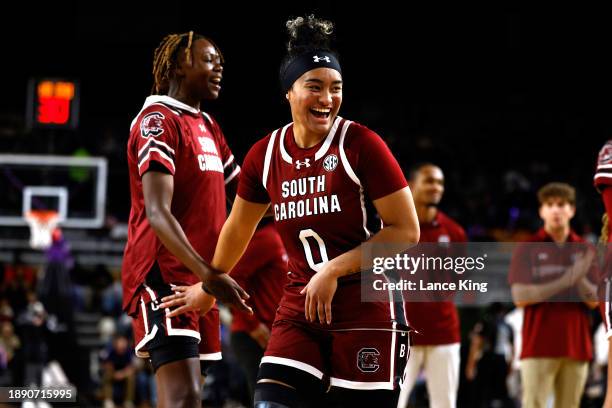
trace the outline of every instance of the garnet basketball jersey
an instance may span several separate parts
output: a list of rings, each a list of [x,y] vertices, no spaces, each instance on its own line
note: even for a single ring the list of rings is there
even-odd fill
[[[270,203],[277,228],[289,255],[288,274],[288,284],[282,304],[295,310],[303,310],[304,297],[298,293],[324,263],[358,246],[370,237],[376,224],[380,227],[380,221],[371,202],[406,187],[407,183],[399,165],[382,139],[376,134],[362,125],[337,117],[328,135],[316,145],[309,148],[300,148],[295,142],[292,124],[288,124],[256,143],[245,158],[238,193],[244,199],[251,202]],[[339,279],[339,288],[333,300],[337,305],[342,299],[343,286],[360,279],[358,273]],[[351,298],[348,304],[361,301],[351,289]]]
[[[142,178],[154,161],[158,170],[173,175],[173,193],[171,211],[185,233],[194,249],[208,262],[212,259],[219,233],[226,217],[226,202],[225,187],[239,174],[240,170],[227,144],[221,129],[211,116],[167,96],[154,95],[147,98],[141,111],[133,121],[127,146],[131,196],[131,209],[128,227],[128,238],[122,266],[122,282],[124,289],[123,308],[132,314],[136,311],[137,294],[154,262],[158,264],[164,282],[176,284],[194,284],[200,279],[184,265],[163,245],[151,227],[147,219],[142,186]]]

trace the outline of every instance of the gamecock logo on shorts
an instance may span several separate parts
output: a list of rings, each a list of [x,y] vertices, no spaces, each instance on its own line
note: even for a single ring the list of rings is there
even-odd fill
[[[379,367],[380,367],[378,358],[380,354],[376,348],[362,348],[357,354],[357,365],[360,371],[367,373],[372,373],[378,371]]]
[[[140,124],[141,136],[145,138],[149,138],[151,136],[156,137],[164,133],[163,124],[162,120],[166,118],[161,112],[157,112],[152,112],[144,116]]]

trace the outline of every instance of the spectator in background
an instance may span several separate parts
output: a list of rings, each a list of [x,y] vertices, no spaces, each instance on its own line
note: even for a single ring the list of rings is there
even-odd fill
[[[130,347],[128,339],[123,335],[119,334],[114,337],[111,345],[107,350],[103,351],[101,356],[103,373],[103,382],[104,408],[111,408],[117,405],[129,408],[134,406],[136,370],[134,356]]]
[[[525,308],[522,331],[521,376],[523,388],[523,408],[545,407],[550,396],[554,394],[556,407],[578,408],[588,374],[588,364],[592,357],[592,346],[588,310],[597,306],[596,295],[597,266],[594,262],[594,249],[586,244],[577,245],[584,242],[570,227],[570,221],[575,213],[575,189],[566,183],[549,183],[538,190],[539,214],[545,225],[527,242],[518,246],[513,255],[510,268],[509,281],[516,306]]]
[[[103,313],[108,316],[119,317],[122,312],[122,295],[121,276],[119,270],[111,270],[112,282],[109,286],[104,289],[101,295],[102,309]]]
[[[424,369],[430,403],[433,408],[455,408],[459,381],[460,353],[460,325],[458,313],[455,304],[447,297],[418,302],[412,301],[404,303],[408,322],[418,332],[411,337],[413,346],[407,364],[404,386],[400,395],[398,408],[407,407],[410,394],[421,369]],[[420,242],[443,243],[467,242],[467,236],[462,227],[437,208],[444,194],[444,174],[438,166],[430,163],[421,163],[416,165],[409,171],[408,178],[410,188],[412,192],[421,231]],[[449,251],[437,245],[434,251],[443,250],[442,256],[449,255]],[[432,279],[446,279],[441,276]]]
[[[51,245],[45,250],[46,264],[44,268],[44,273],[38,283],[37,290],[39,298],[43,305],[47,315],[46,326],[48,330],[46,338],[49,360],[57,360],[72,382],[78,385],[82,385],[75,353],[78,349],[76,341],[73,298],[74,290],[71,275],[71,271],[74,266],[74,261],[68,244],[59,228],[54,228]]]
[[[514,338],[512,327],[504,321],[506,311],[501,303],[493,303],[487,309],[483,318],[477,322],[471,334],[469,354],[465,373],[467,380],[474,382],[472,401],[470,406],[477,408],[502,407],[513,407],[514,405],[509,396],[506,380],[511,368],[513,357]]]
[[[13,325],[10,321],[5,321],[0,324],[0,346],[4,349],[7,354],[7,361],[9,364],[14,356],[15,352],[21,345],[19,338],[15,334]]]
[[[14,313],[12,308],[7,298],[0,298],[0,321],[11,321],[14,317]]]
[[[0,297],[0,351],[3,355],[4,363],[4,367],[0,369],[0,386],[5,385],[12,385],[21,384],[23,380],[23,355],[21,342],[15,332],[14,321],[15,323],[15,314],[11,305],[8,299],[4,297]],[[4,296],[4,292],[0,291],[0,296]]]
[[[5,386],[13,384],[12,365],[17,350],[21,347],[21,343],[19,339],[15,334],[13,324],[9,321],[4,321],[0,323],[0,385]]]
[[[38,299],[34,292],[28,292],[27,297],[27,307],[17,318],[17,323],[19,327],[20,338],[23,340],[23,349],[25,360],[25,377],[24,382],[26,386],[35,385],[41,385],[42,371],[47,360],[47,343],[46,339],[47,333],[46,324],[47,314],[42,303]]]
[[[10,305],[17,315],[27,306],[27,293],[35,288],[37,276],[35,268],[21,263],[16,263],[12,265],[9,264],[5,265],[3,280],[0,290],[8,300]]]

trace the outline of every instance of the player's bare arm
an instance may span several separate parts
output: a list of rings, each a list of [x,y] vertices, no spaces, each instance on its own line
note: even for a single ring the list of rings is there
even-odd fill
[[[229,216],[222,229],[211,264],[212,268],[228,273],[233,269],[246,249],[259,223],[268,209],[269,203],[262,204],[248,201],[243,199],[237,195],[233,206]]]
[[[267,210],[269,205],[250,202],[243,199],[237,195],[229,217],[223,227],[215,251],[211,266],[222,273],[227,273],[235,266],[244,252],[254,233],[259,222]],[[205,294],[198,290],[193,285],[183,290],[178,290],[175,294],[164,298],[161,307],[178,307],[169,316],[174,316],[188,310],[192,310],[205,301]],[[252,313],[251,309],[242,303],[243,308]]]
[[[154,171],[148,171],[142,177],[144,199],[147,217],[149,223],[164,246],[171,252],[186,266],[201,279],[204,285],[210,293],[226,304],[233,305],[244,310],[249,310],[244,301],[248,296],[236,282],[227,275],[213,270],[192,247],[180,225],[171,212],[171,204],[174,187],[172,175]]]
[[[574,264],[566,270],[564,274],[557,279],[546,283],[536,284],[528,284],[516,283],[511,286],[511,290],[514,303],[518,307],[523,307],[545,301],[563,291],[576,286],[581,297],[590,307],[590,301],[591,295],[587,295],[591,290],[594,295],[596,287],[586,286],[583,281],[590,283],[586,277],[591,267],[594,257],[593,251],[589,251],[583,256],[576,260]]]
[[[305,315],[307,320],[314,322],[318,319],[321,323],[331,324],[332,319],[331,312],[331,302],[337,287],[337,281],[340,277],[359,272],[362,267],[362,260],[361,247],[359,246],[327,262],[318,273],[314,275],[301,292],[306,295],[305,304]],[[391,194],[372,201],[384,223],[384,227],[367,242],[372,243],[392,243],[397,248],[404,244],[406,249],[419,241],[419,224],[410,188],[406,187]]]

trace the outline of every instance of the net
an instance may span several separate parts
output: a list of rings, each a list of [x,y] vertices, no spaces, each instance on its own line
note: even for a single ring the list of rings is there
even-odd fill
[[[58,224],[59,220],[59,215],[57,211],[47,210],[32,210],[24,214],[30,228],[31,233],[30,238],[30,246],[34,249],[44,250],[51,246],[52,242],[52,235]]]

